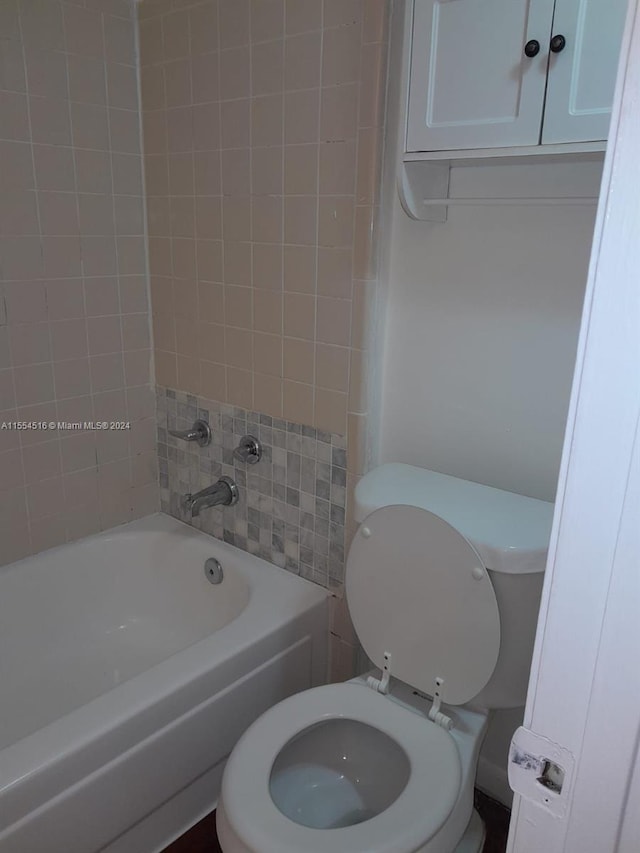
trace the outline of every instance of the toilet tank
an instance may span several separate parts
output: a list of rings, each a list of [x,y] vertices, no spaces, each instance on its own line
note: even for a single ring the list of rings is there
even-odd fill
[[[383,465],[371,471],[360,480],[355,491],[355,517],[359,524],[374,510],[391,505],[410,505],[425,509],[441,517],[466,538],[478,553],[492,580],[500,615],[501,639],[497,664],[489,681],[472,702],[486,708],[508,708],[521,706],[525,702],[553,513],[553,504],[404,464],[395,463]]]

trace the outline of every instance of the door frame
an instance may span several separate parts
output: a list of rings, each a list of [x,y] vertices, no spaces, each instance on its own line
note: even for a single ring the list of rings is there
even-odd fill
[[[561,795],[566,805],[564,815],[556,816],[539,801],[515,794],[507,853],[636,853],[640,848],[640,573],[640,164],[640,0],[631,0],[623,42],[589,272],[547,567],[523,726],[568,751],[574,761]]]

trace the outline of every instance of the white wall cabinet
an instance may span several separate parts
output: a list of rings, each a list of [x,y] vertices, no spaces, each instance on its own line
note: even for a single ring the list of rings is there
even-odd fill
[[[406,152],[448,151],[585,142],[606,139],[627,0],[414,0],[413,9]]]
[[[542,144],[563,143],[607,139],[622,34],[624,28],[627,4],[626,0],[556,0],[553,24],[554,33],[564,34],[566,41],[565,50],[550,56],[542,135]]]

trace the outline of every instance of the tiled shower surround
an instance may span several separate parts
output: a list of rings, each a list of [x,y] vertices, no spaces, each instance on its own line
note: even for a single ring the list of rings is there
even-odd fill
[[[368,320],[376,295],[375,237],[381,157],[386,46],[387,0],[143,0],[139,5],[142,103],[156,383],[350,437],[361,428],[368,405],[365,379]]]
[[[334,590],[340,603],[345,547],[353,530],[353,489],[368,464],[366,426],[371,422],[368,359],[377,301],[376,240],[384,114],[387,0],[58,0],[0,0],[0,421],[126,421],[132,429],[99,434],[86,430],[0,431],[0,565],[158,509],[153,383],[183,392],[159,392],[158,409],[188,428],[193,408],[209,412],[215,442],[206,449],[178,443],[160,433],[162,507],[180,517],[179,495],[210,484],[218,472],[234,475],[244,495],[236,508],[204,511],[195,525]],[[334,603],[332,635],[341,639],[332,670],[348,673],[355,643],[344,605]],[[254,469],[234,464],[229,453],[243,432],[258,432],[266,455]]]
[[[158,506],[148,297],[134,5],[126,0],[0,0],[0,565],[152,512]],[[58,428],[57,423],[126,422],[131,429],[101,431]],[[15,430],[1,424],[32,423],[32,428]],[[55,429],[37,427],[53,422]]]
[[[345,549],[346,448],[345,437],[227,404],[222,404],[160,386],[157,390],[160,481],[162,510],[214,536],[326,587],[339,587],[343,581]],[[236,506],[208,508],[194,519],[183,507],[183,495],[209,486],[221,475],[231,476],[239,486],[240,498]],[[212,443],[204,448],[193,442],[186,443],[169,435],[168,429],[190,429],[196,417],[206,420],[212,429]],[[257,464],[250,465],[234,459],[233,451],[244,434],[252,434],[262,442],[263,456]]]

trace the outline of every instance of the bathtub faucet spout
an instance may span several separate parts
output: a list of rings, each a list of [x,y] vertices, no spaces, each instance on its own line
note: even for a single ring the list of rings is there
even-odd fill
[[[190,493],[184,496],[184,506],[191,514],[193,518],[199,516],[201,509],[220,505],[225,506],[231,506],[237,503],[239,497],[238,488],[235,482],[230,477],[222,476],[216,483],[193,494]]]

